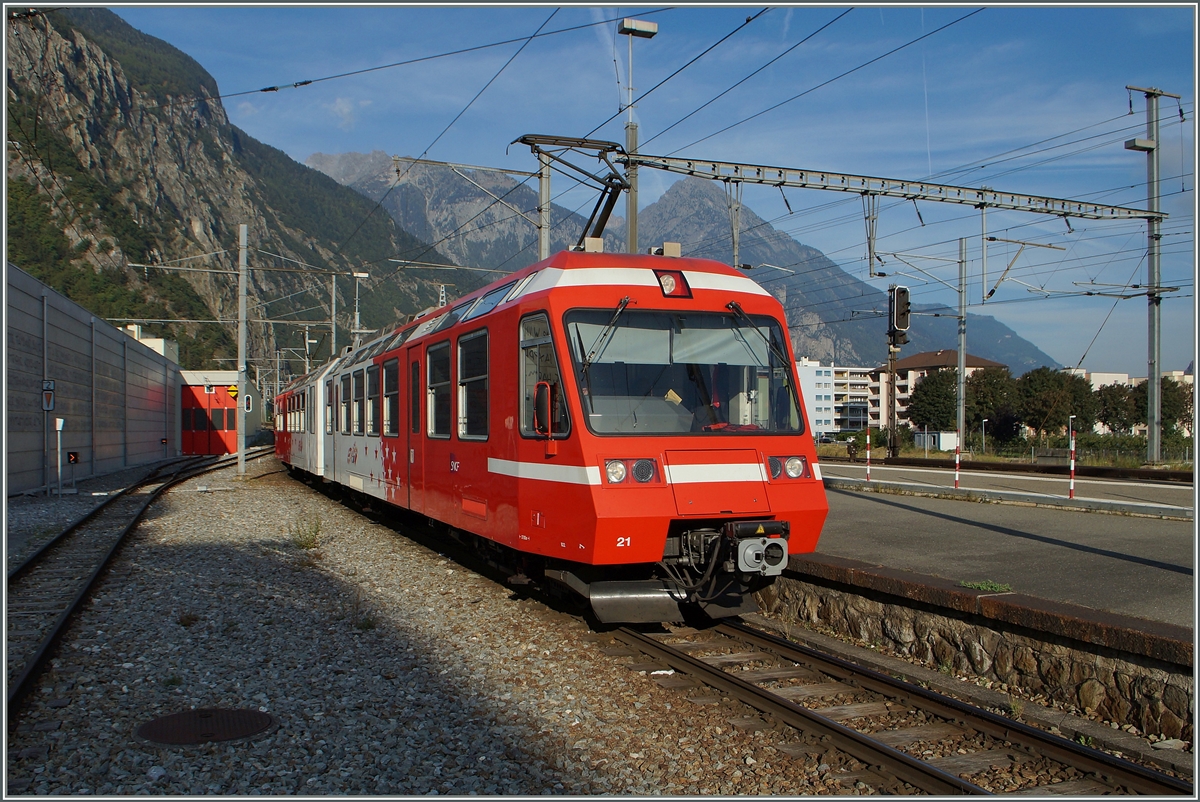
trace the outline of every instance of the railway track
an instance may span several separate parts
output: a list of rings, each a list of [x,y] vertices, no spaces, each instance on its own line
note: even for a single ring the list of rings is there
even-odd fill
[[[200,458],[162,466],[139,482],[111,496],[91,511],[74,522],[9,571],[6,581],[6,668],[8,716],[11,721],[22,698],[28,691],[55,647],[68,621],[89,595],[98,578],[127,535],[135,528],[149,505],[174,484],[237,463],[236,454],[216,460]],[[247,459],[256,459],[274,453],[270,447],[248,451]]]
[[[975,794],[999,793],[1044,796],[1109,794],[1195,795],[1190,783],[902,681],[733,621],[704,630],[684,628],[665,633],[645,634],[626,627],[594,638],[612,656],[633,658],[631,669],[642,671],[662,685],[686,693],[691,704],[712,705],[735,727],[751,730],[769,729],[780,733],[774,748],[795,758],[813,760],[848,785],[863,784],[884,793]],[[756,710],[758,716],[745,716],[745,705]]]

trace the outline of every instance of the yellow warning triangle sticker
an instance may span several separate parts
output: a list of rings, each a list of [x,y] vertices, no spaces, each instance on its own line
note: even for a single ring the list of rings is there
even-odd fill
[[[764,534],[765,532],[764,527],[760,524],[756,532],[756,534]]]

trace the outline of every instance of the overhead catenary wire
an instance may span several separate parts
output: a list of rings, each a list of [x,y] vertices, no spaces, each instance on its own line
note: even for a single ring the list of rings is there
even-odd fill
[[[826,23],[810,34],[786,49],[735,83],[712,98],[641,143],[642,147],[663,135],[746,82],[822,32],[840,20],[855,9],[851,8],[844,11],[836,17]]]
[[[688,68],[771,9],[767,7],[762,9],[756,13],[746,18],[744,22],[731,31],[646,91],[633,100],[633,105],[635,105]],[[606,125],[620,116],[625,110],[621,109],[596,126],[583,137],[588,138]]]
[[[758,112],[672,151],[668,155],[674,155],[684,150],[768,113],[869,66],[929,37],[960,23],[985,10],[981,8],[971,12],[947,24],[927,33],[821,83]]]
[[[474,96],[458,114],[450,121],[417,158],[422,160],[436,144],[446,133],[471,107],[475,102],[500,76],[507,68],[524,50],[527,45],[533,40],[558,12],[560,8],[555,8],[551,13],[541,24],[533,34],[523,40],[521,45]],[[384,201],[416,163],[415,161],[410,163],[404,174],[399,175],[351,235],[336,248],[336,252],[340,252],[343,247],[358,233],[374,213],[381,207]]]

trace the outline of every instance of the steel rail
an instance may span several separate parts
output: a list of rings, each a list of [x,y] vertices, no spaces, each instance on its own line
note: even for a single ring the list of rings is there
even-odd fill
[[[17,578],[38,561],[43,554],[84,524],[106,509],[113,503],[145,484],[152,481],[159,475],[163,468],[168,467],[177,463],[168,463],[167,465],[159,466],[145,476],[113,494],[84,514],[70,523],[58,534],[24,559],[21,563],[7,572],[6,583],[12,581]]]
[[[147,509],[162,493],[179,483],[203,474],[235,464],[233,459],[224,458],[211,464],[200,467],[184,466],[165,479],[157,475],[157,471],[123,491],[118,497],[150,484],[161,482],[148,496],[146,501],[135,512],[87,578],[66,608],[60,613],[23,668],[9,684],[7,695],[7,719],[11,722],[19,708],[18,703],[30,689],[32,679],[38,675],[51,655],[68,622],[90,594],[97,580],[124,542],[129,533],[135,529]],[[86,515],[55,537],[53,542],[59,542],[94,516]],[[273,454],[273,449],[265,448],[260,452],[252,455],[247,459],[256,459]],[[97,506],[96,512],[102,509],[113,510],[110,504],[115,498]],[[38,550],[38,555],[46,556],[47,548]],[[26,561],[21,567],[22,571],[32,563]]]
[[[1053,734],[921,687],[762,631],[740,622],[726,622],[718,625],[714,630],[796,662],[818,664],[820,671],[863,689],[888,696],[946,719],[953,720],[986,735],[1014,743],[1024,749],[1084,771],[1102,776],[1112,783],[1137,793],[1154,795],[1177,794],[1194,795],[1194,785]]]
[[[744,703],[801,731],[827,736],[835,747],[872,767],[887,773],[899,780],[935,795],[990,794],[986,790],[807,709],[773,694],[757,686],[670,647],[631,629],[623,628],[613,632],[618,639],[677,670],[715,688],[722,690]]]

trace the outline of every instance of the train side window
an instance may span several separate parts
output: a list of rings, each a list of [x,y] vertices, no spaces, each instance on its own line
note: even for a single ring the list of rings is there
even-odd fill
[[[311,414],[306,412],[306,416],[308,423],[307,431],[311,434],[315,434],[315,426],[316,422],[315,417],[315,412]],[[316,410],[315,397],[315,387],[310,387],[307,391],[307,397],[313,400],[307,402],[307,409]]]
[[[459,389],[458,430],[459,437],[471,439],[486,439],[488,432],[488,337],[486,329],[460,338],[458,342],[459,357],[458,384]]]
[[[451,426],[451,384],[450,345],[448,341],[430,347],[427,352],[428,386],[428,406],[427,415],[429,436],[441,438],[449,438]]]
[[[334,423],[335,393],[333,379],[326,381],[325,429],[325,433],[331,435],[334,431]]]
[[[419,362],[415,361],[411,363],[410,386],[410,431],[414,434],[419,434],[420,430],[420,411],[421,407],[420,400],[422,396],[420,390],[420,369]]]
[[[353,371],[352,377],[353,383],[353,399],[352,414],[353,434],[364,434],[364,401],[365,391],[364,370]]]
[[[370,436],[379,436],[379,415],[380,383],[379,368],[376,364],[367,368],[367,395],[366,418],[366,434]]]
[[[570,424],[566,403],[562,396],[562,384],[547,317],[543,312],[522,318],[520,336],[522,383],[522,434],[535,437],[534,418],[534,399],[537,385],[541,382],[549,383],[551,389],[552,429],[554,437],[565,437],[569,432]]]
[[[349,434],[351,430],[350,425],[351,378],[350,374],[344,374],[341,378],[340,429],[341,433],[345,434]]]
[[[397,436],[399,432],[399,414],[400,408],[398,360],[394,359],[384,363],[383,368],[383,380],[382,433],[386,436]]]

